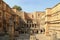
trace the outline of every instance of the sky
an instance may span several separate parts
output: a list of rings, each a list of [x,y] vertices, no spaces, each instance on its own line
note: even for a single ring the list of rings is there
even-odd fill
[[[28,12],[41,11],[45,11],[46,8],[50,8],[55,6],[56,4],[60,3],[60,0],[4,0],[10,7],[14,7],[12,6],[17,5],[21,7],[23,11]]]

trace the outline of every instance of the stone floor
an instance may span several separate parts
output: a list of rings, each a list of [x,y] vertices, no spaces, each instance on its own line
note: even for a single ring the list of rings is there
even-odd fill
[[[27,38],[27,36],[24,36],[24,39],[22,35],[21,35],[15,39],[17,40],[51,40],[50,36],[46,36],[43,34],[38,34],[34,35],[29,37],[31,38]],[[26,38],[27,39],[25,39],[25,38]]]
[[[3,36],[0,36],[0,40],[9,40],[9,36],[7,35]]]
[[[19,35],[19,37],[16,37],[15,40],[60,40],[60,38],[57,38],[57,39],[53,36],[47,36],[44,34],[35,34],[37,35],[29,36],[26,35],[22,36],[24,35]],[[3,36],[0,36],[0,40],[9,40],[9,36],[7,35]]]

